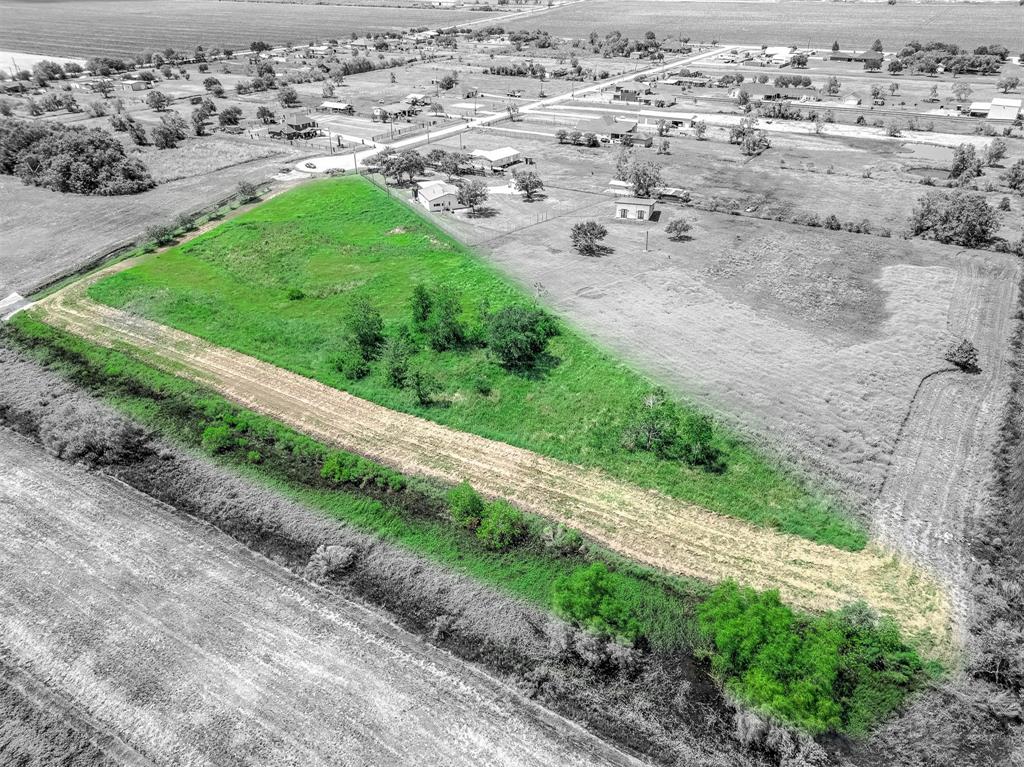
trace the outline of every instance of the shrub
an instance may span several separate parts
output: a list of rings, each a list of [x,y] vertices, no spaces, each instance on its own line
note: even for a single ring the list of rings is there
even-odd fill
[[[572,226],[570,237],[573,245],[581,255],[591,256],[599,254],[602,248],[600,243],[607,235],[607,228],[595,221],[582,221]]]
[[[948,194],[935,191],[929,192],[918,201],[911,218],[911,235],[929,235],[940,242],[957,244],[963,247],[978,247],[988,244],[999,226],[999,216],[982,195],[958,190]]]
[[[711,417],[704,414],[694,414],[689,418],[686,429],[688,436],[688,440],[683,447],[683,458],[691,465],[715,473],[720,473],[725,470],[725,466],[722,454],[713,444],[714,429]]]
[[[510,548],[525,537],[527,533],[526,521],[521,512],[506,501],[502,500],[497,500],[486,505],[482,519],[476,529],[476,537],[488,548],[495,551],[504,551]]]
[[[487,322],[486,337],[488,348],[496,355],[503,366],[512,369],[524,369],[534,366],[545,352],[550,338],[558,334],[557,325],[553,317],[537,307],[528,307],[513,305],[504,308],[491,315]]]
[[[300,288],[294,287],[287,290],[287,299],[290,301],[296,301],[301,300],[305,298],[305,293]]]
[[[431,297],[427,288],[422,283],[417,283],[413,288],[410,303],[411,314],[414,327],[421,329],[426,326],[430,316],[432,305]]]
[[[416,343],[409,329],[405,326],[401,326],[395,333],[390,336],[385,344],[381,358],[385,377],[390,385],[396,388],[402,388],[406,385],[411,357],[417,350]]]
[[[451,518],[456,525],[471,530],[475,530],[483,520],[485,509],[484,501],[468,482],[464,481],[450,490],[446,497],[447,508]]]
[[[893,623],[879,620],[862,609],[816,617],[798,615],[781,603],[777,591],[759,593],[728,582],[716,587],[697,611],[699,632],[709,644],[712,669],[731,693],[756,708],[817,733],[840,730],[856,734],[864,733],[872,724],[894,710],[923,668],[918,656],[903,644]]]
[[[437,351],[442,351],[454,349],[462,345],[465,341],[466,335],[465,328],[462,318],[462,307],[458,293],[449,287],[443,286],[433,297],[425,330],[429,339],[431,347]]]
[[[671,240],[678,241],[685,239],[692,227],[685,219],[677,218],[670,221],[666,226],[665,230]]]
[[[350,344],[332,359],[332,364],[335,369],[350,380],[356,381],[365,378],[370,372],[369,364],[358,347]]]
[[[602,636],[608,636],[631,642],[636,640],[640,634],[639,624],[630,614],[619,592],[617,577],[602,563],[596,562],[557,579],[553,588],[553,608],[559,615],[577,625]]]
[[[627,427],[622,439],[623,445],[627,450],[634,451],[640,450],[653,452],[663,457],[671,453],[678,439],[679,416],[677,406],[670,400],[666,391],[659,387],[647,393],[635,403],[627,419]]]
[[[336,485],[350,484],[362,487],[372,484],[382,490],[396,492],[404,489],[407,485],[405,477],[399,473],[361,456],[341,451],[329,453],[324,462],[319,475],[324,479]]]
[[[202,433],[201,443],[204,450],[211,454],[217,454],[224,453],[239,447],[242,443],[232,427],[226,423],[219,422],[207,426]]]

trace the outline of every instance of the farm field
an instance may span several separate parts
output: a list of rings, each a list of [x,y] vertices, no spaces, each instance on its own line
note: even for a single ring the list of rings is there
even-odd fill
[[[376,304],[391,328],[410,321],[408,302],[415,284],[457,288],[468,323],[478,323],[481,301],[496,307],[530,300],[426,219],[359,178],[310,183],[278,197],[196,239],[93,285],[90,296],[394,409],[413,413],[452,427],[573,462],[605,469],[616,475],[724,513],[846,548],[861,548],[864,536],[828,499],[795,483],[767,460],[722,433],[718,436],[732,470],[718,475],[619,447],[628,409],[650,386],[569,330],[551,343],[551,356],[536,374],[508,372],[480,350],[419,353],[415,359],[441,381],[444,406],[423,406],[410,392],[392,388],[379,374],[357,380],[340,372],[336,359],[345,344],[341,319],[354,298],[365,296]],[[301,300],[288,300],[290,290],[302,290]],[[258,259],[253,242],[261,242]]]
[[[220,3],[215,0],[176,0],[168,4],[146,0],[56,0],[40,3],[29,0],[6,0],[0,4],[0,49],[68,57],[125,56],[147,49],[214,47],[245,50],[253,40],[264,39],[279,44],[346,37],[355,34],[424,25],[434,27],[481,18],[483,14],[426,8],[306,5],[249,2]]]
[[[684,36],[696,41],[718,40],[753,45],[764,43],[819,47],[830,46],[835,39],[845,47],[867,48],[879,37],[888,49],[896,49],[909,40],[950,40],[969,48],[997,42],[1018,50],[1024,41],[1024,9],[1011,2],[987,3],[898,3],[894,6],[872,2],[857,3],[809,2],[802,0],[782,0],[778,2],[674,2],[670,0],[631,0],[625,5],[608,0],[596,0],[578,5],[554,9],[536,23],[556,36],[586,37],[593,29],[603,34],[615,30],[634,38],[642,37],[647,30],[659,30],[659,34]]]
[[[611,765],[639,764],[469,667],[417,640],[368,609],[317,590],[210,527],[175,514],[123,486],[62,463],[9,432],[0,430],[0,451],[6,470],[0,482],[0,513],[5,529],[0,560],[0,644],[8,661],[66,697],[94,722],[117,763],[199,765],[245,763],[312,765],[335,764],[342,757],[356,763],[422,764]]]

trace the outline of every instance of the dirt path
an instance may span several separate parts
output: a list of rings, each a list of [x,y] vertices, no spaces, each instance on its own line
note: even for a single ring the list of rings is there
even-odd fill
[[[372,457],[403,471],[453,482],[466,479],[487,495],[505,497],[528,510],[573,527],[630,558],[675,573],[716,582],[730,578],[761,589],[776,588],[788,602],[810,610],[833,609],[861,599],[896,618],[912,633],[927,635],[935,653],[947,652],[950,614],[946,595],[935,583],[891,553],[872,547],[854,554],[757,527],[610,478],[606,475],[390,410],[236,352],[213,345],[199,338],[91,301],[84,296],[88,279],[41,301],[34,310],[46,321],[107,346],[127,348],[156,367],[202,382],[235,401],[284,422],[320,440]],[[130,268],[131,262],[121,262],[114,269]]]
[[[891,468],[875,506],[871,532],[879,540],[903,552],[938,576],[950,588],[956,625],[966,626],[970,561],[966,544],[967,531],[986,497],[985,484],[991,473],[991,450],[1008,384],[1009,370],[1005,353],[1013,321],[1006,308],[1016,306],[1017,269],[1008,264],[1001,267],[987,265],[965,253],[960,255],[947,328],[953,338],[971,338],[980,351],[981,375],[968,375],[958,371],[938,372],[924,380],[912,405],[892,457]]]
[[[570,723],[525,700],[504,685],[422,642],[357,604],[321,592],[210,527],[178,515],[119,484],[55,460],[27,441],[0,429],[0,526],[0,655],[75,704],[103,732],[117,733],[124,743],[114,759],[118,763],[195,765],[430,765],[621,766],[641,764]]]

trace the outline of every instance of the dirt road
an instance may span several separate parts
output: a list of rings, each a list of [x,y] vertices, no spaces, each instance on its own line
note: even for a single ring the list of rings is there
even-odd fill
[[[635,560],[672,572],[716,582],[731,578],[758,588],[777,588],[788,602],[812,610],[834,609],[860,599],[897,618],[909,631],[929,635],[938,653],[945,652],[949,618],[946,595],[936,584],[891,554],[871,547],[855,554],[760,528],[610,478],[599,472],[556,461],[522,449],[461,432],[406,414],[398,413],[228,349],[220,348],[193,336],[96,303],[83,296],[88,279],[42,301],[35,310],[46,321],[109,346],[126,346],[154,366],[203,382],[234,401],[271,416],[325,442],[372,457],[405,472],[456,482],[466,479],[487,495],[508,498],[523,508],[571,526]],[[111,268],[128,268],[129,261]]]
[[[59,462],[10,432],[0,430],[0,526],[0,657],[68,697],[119,750],[117,763],[196,765],[480,765],[636,765],[640,764],[470,667],[425,644],[363,607],[318,591],[214,529],[180,516],[113,482]]]

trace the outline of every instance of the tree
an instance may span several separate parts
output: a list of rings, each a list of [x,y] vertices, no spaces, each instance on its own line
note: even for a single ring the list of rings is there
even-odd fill
[[[506,109],[509,116],[509,121],[515,122],[518,118],[520,110],[519,106],[515,104],[509,104]]]
[[[952,87],[952,91],[956,99],[961,102],[967,101],[973,92],[973,90],[970,85],[963,81],[957,81]]]
[[[831,48],[832,52],[837,52],[841,49],[837,40],[835,40]]]
[[[424,407],[430,406],[434,401],[434,397],[440,387],[439,383],[435,377],[424,369],[418,368],[412,370],[409,376],[409,385],[413,390],[417,398],[418,403]]]
[[[152,129],[153,144],[159,149],[175,148],[178,142],[186,138],[188,134],[188,127],[184,119],[177,112],[170,112],[163,115],[160,124]]]
[[[928,100],[934,102],[939,100],[938,87],[937,85],[932,85],[929,94]]]
[[[739,144],[744,155],[753,156],[765,150],[771,146],[766,133],[758,128],[758,121],[755,115],[751,114],[742,118],[739,123],[730,130],[730,143]]]
[[[258,187],[253,183],[246,181],[242,181],[238,183],[237,189],[237,193],[241,202],[244,203],[248,203],[258,199],[259,195]]]
[[[563,128],[559,128],[556,132],[555,136],[558,143],[562,144],[566,143],[569,134],[567,130]]]
[[[703,120],[698,120],[692,124],[695,137],[698,141],[704,140],[706,136],[708,128],[707,123]]]
[[[528,531],[523,514],[506,501],[502,500],[497,500],[487,504],[480,523],[476,530],[476,537],[485,547],[495,551],[505,551],[524,538]]]
[[[240,107],[234,106],[229,106],[220,111],[218,115],[218,122],[222,127],[227,126],[234,126],[239,124],[242,116],[242,111]]]
[[[210,76],[203,80],[203,86],[206,91],[212,91],[216,87],[222,86],[218,78]]]
[[[449,515],[454,523],[459,527],[470,530],[475,530],[480,524],[483,519],[485,511],[485,502],[468,482],[464,481],[447,492],[446,499],[446,504]]]
[[[1004,176],[1004,179],[1010,189],[1024,196],[1024,159],[1020,159],[1014,163]]]
[[[682,218],[671,219],[666,226],[665,230],[671,240],[678,241],[688,238],[688,233],[692,228],[689,222]]]
[[[892,74],[896,75],[901,73],[904,69],[904,65],[902,61],[898,58],[894,58],[889,62],[888,67],[888,71]]]
[[[442,285],[431,298],[431,304],[429,317],[425,326],[425,330],[431,346],[435,351],[444,351],[458,348],[466,341],[466,332],[462,317],[462,307],[459,295],[453,288],[447,285]]]
[[[635,402],[627,418],[627,425],[622,438],[623,445],[627,450],[652,452],[665,458],[671,454],[678,440],[679,419],[678,408],[669,398],[667,393],[662,387],[657,387],[644,395]]]
[[[194,134],[197,136],[203,136],[206,132],[206,120],[208,116],[207,111],[200,106],[192,111],[190,120],[192,125]]]
[[[570,237],[573,245],[580,254],[587,256],[598,255],[603,247],[599,244],[607,235],[607,228],[595,221],[584,221],[576,224],[571,228]]]
[[[113,83],[109,80],[103,79],[96,82],[94,88],[105,98],[109,98],[109,97],[113,91]]]
[[[951,345],[946,351],[946,361],[955,365],[966,373],[978,373],[982,371],[978,366],[978,351],[973,344],[965,338],[960,343]]]
[[[430,316],[432,306],[432,302],[430,294],[426,287],[421,283],[417,283],[413,288],[412,294],[410,300],[410,308],[414,327],[422,330],[426,325]]]
[[[437,164],[438,169],[447,175],[449,181],[461,172],[463,165],[467,164],[471,161],[464,153],[452,151],[453,152],[446,152],[442,151],[441,155],[438,159]]]
[[[995,165],[1007,156],[1007,143],[1003,138],[995,137],[986,148],[984,156],[984,161],[986,166],[991,167]]]
[[[502,365],[509,369],[528,369],[534,366],[546,351],[548,340],[558,334],[558,328],[554,318],[539,308],[516,305],[509,305],[488,316],[486,327],[486,340],[488,348],[499,360]]]
[[[835,76],[830,76],[826,82],[825,89],[826,94],[834,96],[839,94],[841,89],[841,81]]]
[[[533,171],[513,171],[512,175],[513,187],[518,191],[522,193],[525,200],[532,201],[537,193],[544,190],[544,184],[537,173]]]
[[[634,196],[643,198],[650,197],[661,183],[660,166],[652,161],[638,161],[634,160],[630,165],[626,180],[630,183]]]
[[[442,76],[437,83],[439,88],[446,91],[451,90],[458,82],[458,76],[456,72],[452,71]]]
[[[296,90],[290,86],[286,86],[278,91],[278,99],[284,108],[288,108],[297,107],[300,103],[299,95]]]
[[[1007,93],[1012,90],[1016,90],[1021,84],[1021,78],[1014,76],[1001,77],[997,82],[996,87],[1004,93]]]
[[[139,146],[145,146],[149,143],[144,129],[137,121],[130,119],[126,122],[126,129],[130,137],[135,144]]]
[[[399,389],[404,388],[407,382],[410,360],[417,350],[415,339],[407,326],[402,325],[396,332],[389,336],[384,346],[381,356],[381,361],[385,376],[391,386]]]
[[[265,124],[273,123],[275,119],[275,114],[272,109],[265,105],[260,105],[256,111],[256,118],[263,122]]]
[[[482,180],[474,179],[469,179],[461,182],[458,186],[458,201],[462,205],[470,208],[471,213],[475,214],[479,206],[486,202],[488,195],[488,187]]]
[[[364,360],[373,360],[378,356],[385,340],[383,329],[383,320],[380,313],[366,297],[360,296],[353,300],[348,309],[344,318],[345,329],[349,340],[354,346]]]
[[[876,52],[883,52],[883,45],[881,39],[876,39],[872,45],[870,50]]]
[[[272,46],[264,41],[258,41],[250,43],[250,51],[257,54],[263,52],[272,50]]]
[[[946,194],[936,190],[929,192],[919,200],[911,216],[911,234],[929,236],[942,243],[951,243],[964,247],[978,247],[988,244],[999,227],[998,213],[988,204],[982,195],[969,193],[959,190]]]
[[[982,162],[978,158],[973,144],[962,143],[954,149],[954,155],[950,170],[950,174],[952,178],[966,181],[981,175],[982,171]]]
[[[170,102],[170,98],[159,90],[152,90],[147,94],[146,101],[147,105],[156,111],[159,112],[166,110]]]

